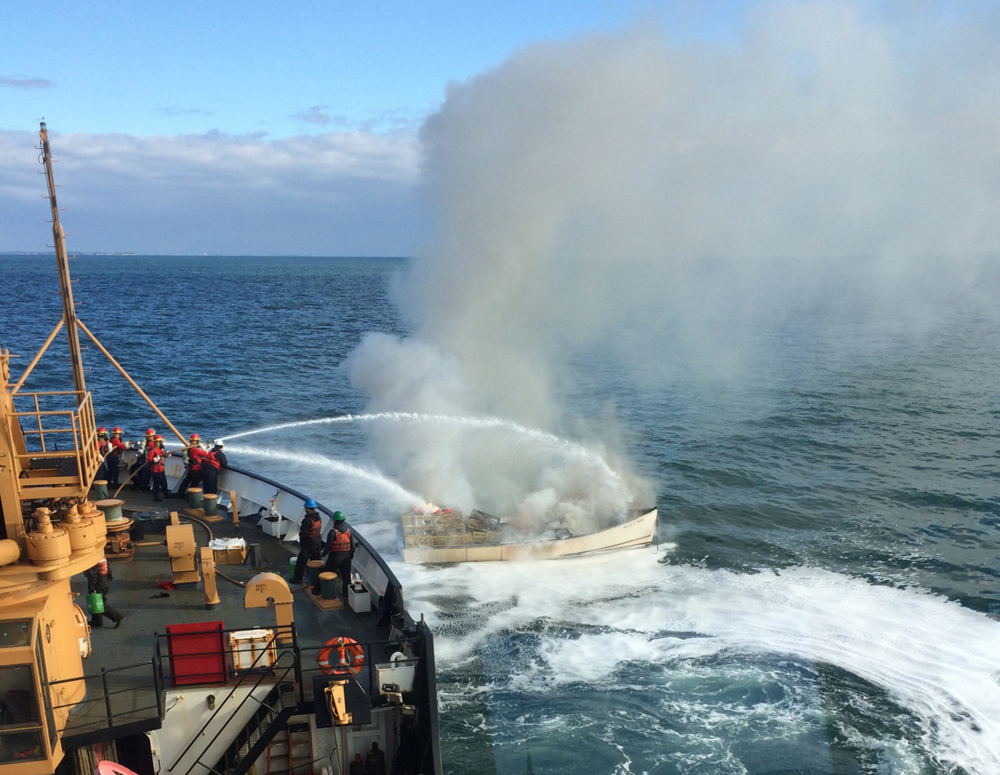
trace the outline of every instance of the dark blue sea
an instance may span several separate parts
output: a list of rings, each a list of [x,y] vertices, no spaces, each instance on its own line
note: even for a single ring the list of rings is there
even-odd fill
[[[642,353],[648,368],[635,374],[601,352],[578,353],[558,387],[570,413],[617,426],[615,448],[590,443],[584,424],[537,428],[507,418],[394,415],[353,384],[345,363],[370,331],[404,338],[411,330],[393,300],[411,262],[401,259],[82,256],[72,262],[79,317],[181,431],[226,439],[232,462],[286,482],[343,511],[385,553],[405,586],[408,607],[435,631],[445,773],[577,773],[617,775],[996,775],[1000,770],[1000,625],[990,614],[1000,610],[1000,431],[1000,322],[959,306],[914,335],[843,316],[821,327],[776,326],[752,368],[736,375],[651,377],[671,357],[669,343]],[[540,481],[574,457],[603,472],[621,460],[648,484],[659,511],[659,543],[650,549],[572,560],[427,568],[402,565],[399,513],[410,497],[430,498],[385,450],[394,438],[412,445],[414,436],[453,443],[467,469],[498,469],[506,460],[532,467]],[[14,375],[27,363],[61,316],[55,262],[50,256],[0,256],[0,345],[19,355]],[[122,426],[128,439],[164,425],[90,344],[84,356],[100,424]],[[32,389],[66,389],[67,350],[60,336],[28,382]],[[427,482],[441,472],[428,457]]]

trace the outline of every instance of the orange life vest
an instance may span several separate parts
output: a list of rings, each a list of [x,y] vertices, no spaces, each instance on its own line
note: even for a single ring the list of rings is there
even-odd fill
[[[333,553],[346,553],[351,551],[351,532],[349,528],[342,532],[334,529],[333,534],[333,541],[331,542],[330,551]]]

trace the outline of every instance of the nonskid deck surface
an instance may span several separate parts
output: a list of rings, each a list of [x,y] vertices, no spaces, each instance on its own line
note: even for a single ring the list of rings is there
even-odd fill
[[[106,600],[125,617],[118,629],[105,617],[103,626],[91,628],[91,654],[83,663],[88,686],[87,701],[72,711],[68,735],[107,725],[109,692],[115,725],[145,720],[157,715],[155,689],[150,680],[157,634],[164,634],[168,625],[223,621],[224,630],[276,629],[274,607],[245,609],[243,585],[259,573],[270,572],[288,579],[289,562],[298,546],[294,543],[282,544],[253,525],[254,518],[242,520],[237,527],[223,511],[224,521],[208,524],[214,538],[243,538],[251,549],[244,564],[216,564],[219,604],[207,608],[203,583],[175,584],[163,532],[171,511],[177,511],[183,520],[186,501],[174,499],[156,503],[149,493],[132,491],[127,487],[117,496],[125,500],[124,512],[142,527],[144,535],[136,539],[133,559],[108,559],[113,578]],[[302,655],[303,682],[307,687],[318,671],[317,656],[324,643],[334,637],[345,636],[365,645],[390,638],[390,626],[378,626],[378,613],[356,613],[346,606],[335,610],[321,610],[302,587],[292,586],[296,641]],[[358,675],[359,683],[366,684],[371,663],[387,661],[394,647],[390,643],[370,650],[368,664]],[[78,604],[86,611],[87,580],[81,575],[73,578],[72,585]],[[199,547],[208,545],[209,536],[204,526],[193,521],[196,541]]]

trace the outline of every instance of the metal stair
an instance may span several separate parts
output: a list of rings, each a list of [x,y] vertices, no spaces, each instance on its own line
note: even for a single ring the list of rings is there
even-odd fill
[[[312,772],[312,746],[310,726],[308,720],[289,723],[286,728],[286,740],[289,762],[288,771],[289,775],[298,775]]]
[[[265,751],[269,753],[268,772],[274,771],[270,764],[270,745],[277,735],[288,727],[288,720],[297,713],[297,698],[293,683],[283,682],[274,686],[252,717],[250,722],[241,730],[211,771],[228,775],[245,775]]]

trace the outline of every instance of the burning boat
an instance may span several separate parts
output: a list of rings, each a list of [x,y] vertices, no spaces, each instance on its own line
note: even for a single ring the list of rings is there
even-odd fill
[[[637,508],[630,511],[626,519],[612,526],[587,532],[575,532],[563,522],[550,526],[545,535],[526,539],[518,536],[517,531],[498,517],[474,509],[466,519],[461,511],[419,505],[402,515],[404,546],[402,553],[405,562],[416,564],[552,559],[649,546],[655,538],[657,525],[657,508]]]

